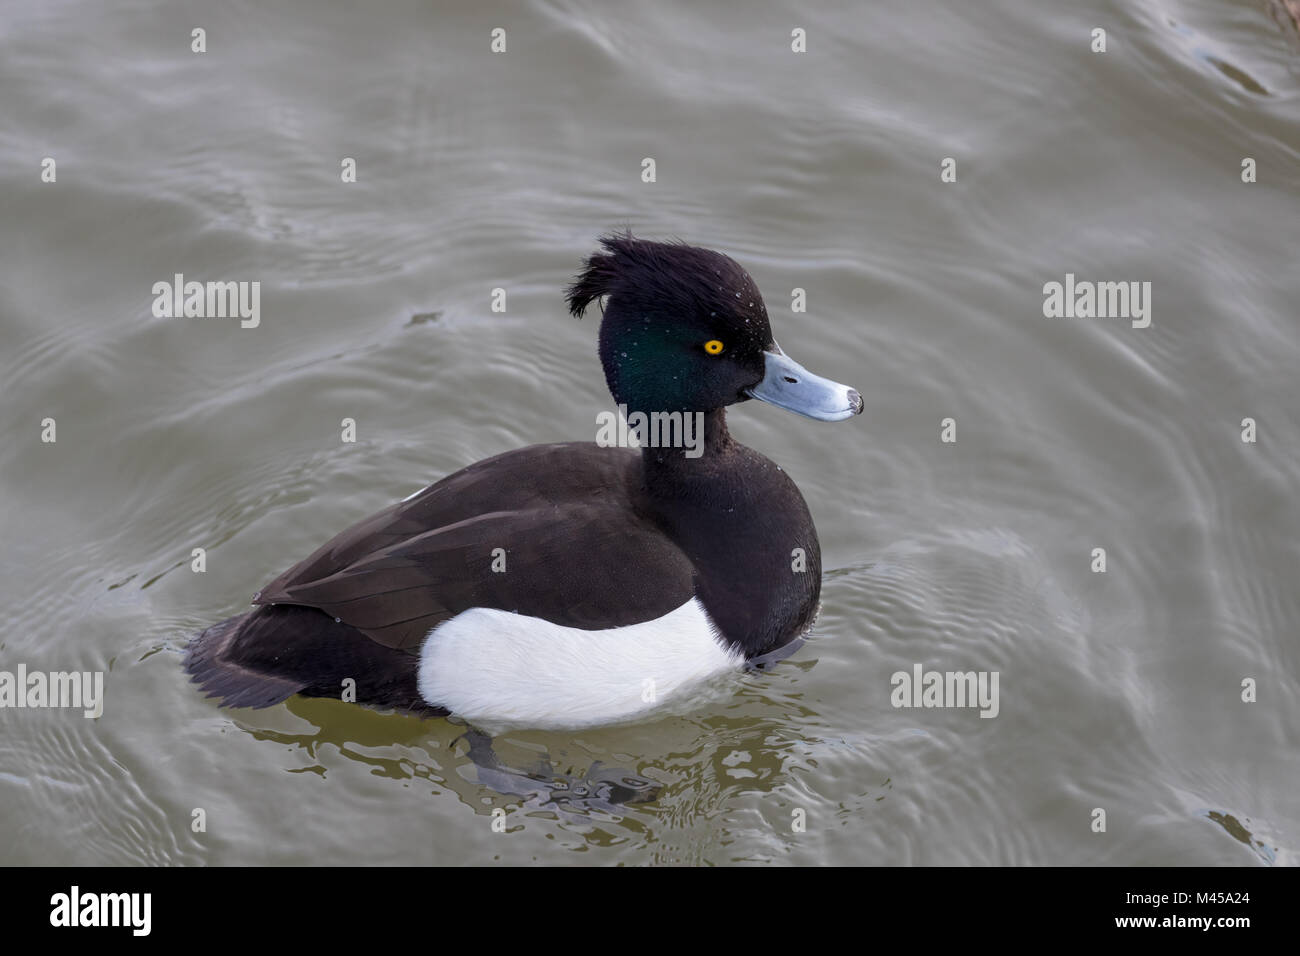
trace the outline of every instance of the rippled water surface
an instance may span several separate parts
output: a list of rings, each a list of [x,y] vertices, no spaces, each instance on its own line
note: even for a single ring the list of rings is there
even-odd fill
[[[1294,864],[1300,841],[1300,518],[1294,501],[1300,484],[1300,47],[1283,5],[1243,0],[824,4],[116,3],[5,1],[0,7],[0,499],[1,669],[105,670],[106,705],[98,721],[60,710],[0,709],[0,861],[12,863],[473,863]],[[826,570],[822,616],[809,642],[782,664],[726,680],[711,698],[637,724],[571,733],[507,732],[494,744],[506,773],[479,775],[461,725],[300,698],[266,711],[220,711],[187,683],[179,662],[190,633],[243,607],[260,586],[346,525],[477,459],[532,442],[594,438],[595,415],[610,404],[595,354],[596,323],[567,317],[560,292],[600,232],[623,227],[722,249],[747,266],[764,292],[778,340],[806,366],[863,391],[866,415],[832,427],[752,404],[731,413],[732,432],[788,469],[819,525]],[[151,286],[174,275],[261,281],[261,324],[153,317]],[[1043,316],[1043,285],[1066,277],[1151,283],[1151,323]],[[999,672],[1000,712],[892,707],[891,674],[913,668]],[[570,801],[510,790],[545,767],[571,782]],[[649,782],[640,802],[614,803],[608,783],[630,773]],[[358,182],[341,183],[341,158],[357,159]],[[344,417],[359,423],[356,444],[339,441]],[[507,312],[490,311],[492,288],[508,290]],[[194,547],[208,549],[206,573],[189,570]],[[207,53],[190,52],[192,28],[206,29]],[[807,313],[790,311],[793,288],[807,290]],[[791,52],[792,29],[807,30],[807,53]],[[957,182],[940,182],[943,158],[956,159]],[[657,182],[641,182],[642,158],[656,159]],[[506,53],[489,50],[494,27],[506,29]],[[1107,29],[1107,52],[1091,51],[1093,28]],[[57,443],[41,442],[44,418],[57,421]],[[57,181],[41,182],[43,158],[56,159]]]

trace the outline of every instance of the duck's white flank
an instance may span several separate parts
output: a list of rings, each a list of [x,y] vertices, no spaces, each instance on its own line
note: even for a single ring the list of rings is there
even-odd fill
[[[472,608],[432,629],[419,655],[418,688],[423,699],[466,719],[531,727],[577,727],[621,721],[652,709],[682,688],[741,665],[743,654],[725,647],[701,603],[694,598],[660,618],[628,626],[598,630],[572,628],[498,609]]]

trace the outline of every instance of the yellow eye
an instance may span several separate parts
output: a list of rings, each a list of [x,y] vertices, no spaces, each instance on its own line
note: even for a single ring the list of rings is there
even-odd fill
[[[709,341],[704,344],[704,350],[711,355],[719,355],[723,350],[724,346],[721,341],[716,339]]]

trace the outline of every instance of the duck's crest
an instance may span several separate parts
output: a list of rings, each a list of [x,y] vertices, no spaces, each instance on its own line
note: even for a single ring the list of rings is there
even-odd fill
[[[582,273],[578,274],[565,292],[571,314],[580,319],[592,301],[611,294],[620,273],[619,258],[628,254],[639,241],[628,231],[621,234],[613,233],[600,237],[599,242],[607,253],[594,253],[586,259]]]

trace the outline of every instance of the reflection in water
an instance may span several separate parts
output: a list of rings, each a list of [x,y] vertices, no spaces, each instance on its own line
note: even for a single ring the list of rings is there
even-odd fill
[[[791,783],[791,775],[817,766],[807,755],[823,745],[843,747],[845,742],[820,742],[809,731],[821,722],[797,691],[783,693],[780,684],[769,686],[774,671],[786,666],[807,673],[815,660],[769,664],[745,677],[723,713],[674,716],[626,731],[639,736],[652,727],[661,751],[648,753],[642,742],[630,747],[620,728],[600,728],[574,736],[550,732],[515,731],[494,738],[449,719],[421,719],[318,698],[292,698],[283,706],[312,729],[296,732],[260,727],[249,721],[256,712],[237,711],[236,725],[257,740],[278,744],[308,759],[285,770],[327,777],[341,760],[365,767],[372,775],[406,785],[423,781],[435,797],[449,792],[478,814],[490,815],[494,809],[552,820],[579,839],[601,845],[617,845],[632,839],[649,845],[659,842],[663,831],[711,825],[731,805],[746,794],[768,795]],[[726,846],[725,829],[705,841]],[[606,763],[613,759],[635,767],[620,770]],[[671,857],[679,850],[661,848],[655,852]]]

